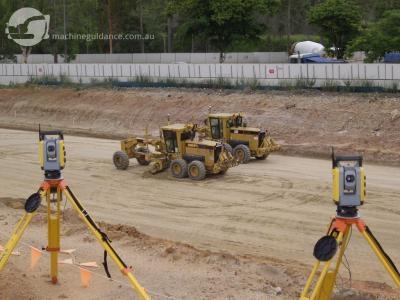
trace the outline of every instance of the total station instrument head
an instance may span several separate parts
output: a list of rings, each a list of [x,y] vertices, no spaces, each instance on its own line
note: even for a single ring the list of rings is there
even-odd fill
[[[45,179],[52,180],[56,180],[61,178],[61,170],[63,170],[65,166],[66,160],[66,154],[64,142],[63,132],[58,130],[50,131],[41,131],[39,126],[39,159],[41,168],[45,173]]]
[[[334,203],[338,206],[337,212],[339,217],[349,217],[351,218],[358,217],[357,208],[358,206],[363,205],[366,195],[366,178],[364,170],[362,166],[363,158],[361,155],[346,155],[336,156],[332,150],[332,164],[333,186],[332,194]]]

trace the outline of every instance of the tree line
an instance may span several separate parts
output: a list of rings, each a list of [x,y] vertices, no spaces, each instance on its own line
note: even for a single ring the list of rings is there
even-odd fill
[[[277,51],[288,51],[292,43],[301,40],[312,40],[334,48],[335,57],[342,58],[354,51],[366,51],[368,61],[378,60],[387,52],[400,50],[400,0],[302,0],[160,0],[57,0],[0,0],[0,56],[5,57],[21,52],[19,46],[7,37],[4,28],[13,12],[22,7],[32,7],[50,16],[50,39],[44,40],[32,48],[32,53],[51,53],[56,57],[62,54],[68,61],[77,53],[147,53],[170,52],[217,52],[221,53],[228,52]],[[59,35],[64,33],[83,34],[130,34],[134,39],[91,39],[64,40],[52,38],[54,33]]]

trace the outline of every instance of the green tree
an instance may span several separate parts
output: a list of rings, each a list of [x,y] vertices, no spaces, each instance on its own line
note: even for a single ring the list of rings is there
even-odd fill
[[[48,53],[66,55],[69,60],[76,53],[109,53],[111,46],[114,53],[183,51],[218,51],[222,53],[226,51],[284,51],[292,42],[309,39],[331,43],[339,48],[338,56],[342,55],[346,45],[360,28],[359,20],[364,28],[380,19],[387,10],[400,9],[400,0],[305,0],[301,1],[289,0],[116,0],[0,0],[0,21],[3,27],[0,31],[0,56],[5,57],[21,52],[21,47],[7,37],[4,31],[4,26],[13,12],[19,8],[28,6],[36,8],[45,14],[50,14],[50,34],[64,34],[64,20],[67,33],[83,34],[88,33],[107,33],[154,34],[155,39],[143,40],[115,40],[111,43],[107,40],[67,40],[53,39],[45,40],[31,48],[34,54]]]
[[[79,51],[79,44],[84,42],[80,40],[66,39],[61,39],[65,32],[66,34],[71,33],[82,32],[82,28],[86,28],[86,22],[90,18],[86,18],[87,12],[87,3],[93,3],[93,1],[88,1],[84,3],[81,3],[76,0],[64,1],[58,0],[48,0],[46,1],[42,1],[42,4],[37,6],[37,7],[42,13],[50,15],[50,25],[49,29],[50,37],[48,40],[44,40],[33,49],[33,53],[51,53],[54,57],[54,63],[58,63],[58,54],[63,57],[65,62],[71,61]],[[53,37],[58,34],[58,39]]]
[[[385,0],[381,1],[370,0],[366,1],[365,1],[364,5],[366,5],[364,11],[373,15],[375,18],[371,20],[375,21],[383,16],[385,12],[391,10],[400,9],[400,0]]]
[[[144,8],[144,24],[146,33],[155,35],[155,39],[146,41],[146,52],[167,52],[168,46],[168,19],[167,0],[146,0]]]
[[[370,26],[357,38],[349,45],[348,53],[352,53],[355,51],[365,51],[366,55],[366,62],[373,62],[382,58],[384,54],[393,51],[400,51],[400,10],[394,10],[390,11],[387,11],[380,20]]]
[[[213,46],[220,52],[222,62],[223,54],[235,39],[242,39],[253,40],[257,39],[264,29],[257,17],[261,15],[275,11],[279,4],[280,0],[249,0],[245,1],[239,0],[176,0],[170,2],[170,9],[181,16],[185,16],[184,24],[181,24],[184,36],[191,39],[195,38]]]
[[[361,27],[361,15],[359,6],[352,0],[326,0],[312,7],[309,13],[308,18],[310,24],[316,25],[320,30],[321,34],[326,37],[335,48],[335,53],[337,58],[343,58],[346,48],[347,43],[353,39],[359,32]]]
[[[4,27],[2,27],[0,31],[0,61],[7,60],[12,59],[10,60],[15,60],[16,58],[14,54],[15,54],[20,51],[18,45],[14,42],[8,38],[5,32]],[[12,13],[13,13],[11,5],[8,1],[4,0],[0,0],[0,9],[1,13],[0,18],[0,23],[3,26],[7,23]]]

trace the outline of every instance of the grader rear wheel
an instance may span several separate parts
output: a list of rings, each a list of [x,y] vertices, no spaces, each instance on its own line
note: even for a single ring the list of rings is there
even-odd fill
[[[176,159],[171,162],[170,169],[172,175],[176,178],[183,178],[188,176],[188,167],[186,161],[182,159]]]
[[[118,151],[114,153],[113,158],[113,162],[116,168],[120,170],[125,170],[128,168],[129,164],[129,158],[127,154],[124,152],[122,151]]]
[[[231,146],[229,145],[231,144],[225,143],[223,145],[226,150],[231,154],[233,155],[233,150]]]
[[[206,170],[204,164],[200,161],[194,160],[196,161],[192,161],[188,166],[188,174],[190,179],[199,181],[204,179],[206,175]]]
[[[234,148],[234,156],[239,163],[243,163],[245,164],[249,162],[251,157],[251,153],[249,148],[245,145],[241,144]]]

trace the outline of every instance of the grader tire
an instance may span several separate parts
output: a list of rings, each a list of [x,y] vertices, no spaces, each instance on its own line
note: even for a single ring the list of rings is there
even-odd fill
[[[206,176],[206,171],[205,166],[201,161],[195,160],[188,164],[188,174],[190,179],[198,181],[203,180]]]
[[[251,153],[249,148],[245,145],[241,144],[235,147],[233,151],[234,152],[234,156],[239,163],[241,163],[245,164],[249,162],[251,157]]]
[[[261,156],[256,156],[256,159],[259,160],[265,160],[268,156],[268,154],[265,154]]]
[[[224,143],[223,145],[225,149],[233,155],[233,149],[228,143]]]
[[[184,178],[188,176],[188,167],[186,161],[182,159],[176,159],[171,162],[170,167],[171,174],[176,178]]]
[[[125,170],[128,168],[129,164],[129,158],[127,154],[124,152],[122,151],[118,151],[114,153],[113,158],[113,162],[116,168],[120,170]]]

